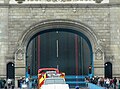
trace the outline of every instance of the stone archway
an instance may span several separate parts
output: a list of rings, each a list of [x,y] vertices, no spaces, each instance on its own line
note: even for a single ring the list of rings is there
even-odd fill
[[[86,36],[88,38],[89,38],[90,43],[91,43],[93,55],[93,61],[95,61],[96,57],[95,53],[96,55],[96,52],[98,56],[99,54],[99,58],[96,58],[101,60],[103,61],[104,57],[103,59],[103,52],[99,50],[103,50],[98,48],[101,46],[99,45],[97,37],[93,30],[88,26],[80,22],[75,21],[71,20],[59,19],[55,19],[57,20],[48,20],[37,23],[30,27],[26,30],[24,31],[19,40],[19,45],[18,49],[16,53],[18,52],[22,52],[23,56],[23,59],[25,60],[22,60],[24,65],[26,58],[26,56],[25,55],[27,46],[32,37],[36,34],[47,29],[55,29],[59,28],[68,29],[72,29],[76,31],[80,32]],[[18,58],[20,58],[16,56],[16,61],[17,59]],[[23,51],[18,51],[21,49]],[[92,64],[95,65],[95,64],[96,63]],[[105,63],[101,64],[104,65],[104,64]],[[17,60],[16,63],[17,65]],[[97,50],[99,51],[96,51]],[[25,65],[24,66],[25,68]],[[102,70],[103,72],[103,69]]]
[[[82,33],[88,38],[89,38],[90,41],[93,49],[94,51],[95,46],[96,48],[98,44],[97,41],[98,40],[95,33],[94,33],[90,27],[80,22],[75,21],[71,20],[59,19],[55,19],[57,20],[48,20],[37,23],[32,26],[26,30],[25,29],[25,33],[24,31],[23,33],[19,40],[19,45],[26,47],[33,35],[41,31],[43,31],[47,29],[52,29],[56,28],[54,29],[61,28],[73,29],[75,30]]]

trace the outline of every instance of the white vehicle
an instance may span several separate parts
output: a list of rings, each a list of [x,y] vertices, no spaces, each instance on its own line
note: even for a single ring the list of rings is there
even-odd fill
[[[46,78],[44,82],[44,85],[42,85],[41,89],[69,89],[69,85],[67,84],[66,83],[64,78],[56,77],[52,77],[54,78]]]

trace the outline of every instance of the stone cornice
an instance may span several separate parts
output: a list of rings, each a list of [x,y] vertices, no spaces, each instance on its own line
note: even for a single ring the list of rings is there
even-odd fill
[[[78,8],[105,8],[116,7],[120,7],[120,3],[118,4],[79,4],[75,3],[71,4],[49,4],[44,3],[40,4],[0,4],[0,8],[43,8],[41,7],[50,8],[75,8],[73,7]]]

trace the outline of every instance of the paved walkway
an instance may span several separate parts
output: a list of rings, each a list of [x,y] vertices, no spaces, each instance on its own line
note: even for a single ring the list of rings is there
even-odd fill
[[[88,88],[79,88],[82,89],[90,89]],[[72,89],[76,89],[74,88],[69,88]]]
[[[88,88],[79,88],[82,89],[90,89]],[[16,89],[21,89],[19,88],[13,88]],[[69,88],[72,89],[76,89],[74,88]],[[33,89],[34,89],[34,88],[33,87]],[[37,88],[36,87],[36,89],[37,89]]]
[[[84,88],[78,88],[81,89],[107,89],[105,87],[101,87],[97,85],[90,83],[88,83],[88,87]],[[13,88],[16,89],[21,89],[19,88]],[[74,88],[69,88],[72,89],[76,89]],[[110,88],[108,89],[112,89],[114,88]],[[118,89],[118,88],[119,87],[115,88]],[[34,88],[33,87],[33,89],[34,89]]]
[[[106,89],[104,88],[99,86],[91,83],[88,83],[88,88],[91,89]]]

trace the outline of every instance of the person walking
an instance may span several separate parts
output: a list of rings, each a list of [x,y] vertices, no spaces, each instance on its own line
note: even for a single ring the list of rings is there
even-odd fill
[[[114,88],[115,89],[116,89],[117,80],[115,76],[113,80]]]
[[[103,88],[104,84],[104,78],[102,76],[100,79],[100,86],[102,86]]]
[[[110,85],[110,81],[108,77],[106,80],[106,88],[109,89]]]

